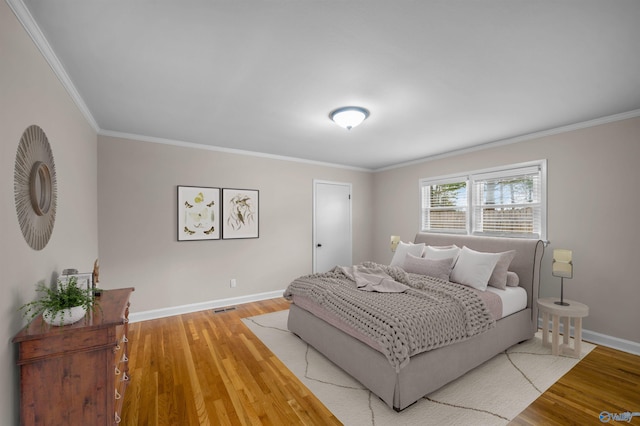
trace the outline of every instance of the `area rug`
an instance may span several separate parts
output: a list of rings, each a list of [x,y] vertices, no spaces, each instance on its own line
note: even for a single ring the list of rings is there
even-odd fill
[[[506,425],[563,375],[578,363],[580,359],[551,355],[550,348],[543,347],[540,333],[530,340],[512,347],[456,380],[420,400],[399,413],[390,408],[362,385],[288,330],[286,325],[288,310],[242,319],[245,324],[328,409],[345,425],[376,425]],[[582,342],[582,358],[596,346]]]

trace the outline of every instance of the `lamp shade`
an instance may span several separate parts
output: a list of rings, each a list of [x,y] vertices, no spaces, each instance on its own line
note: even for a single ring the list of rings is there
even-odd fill
[[[400,241],[400,236],[394,235],[393,234],[390,238],[390,247],[392,252],[395,252],[398,245]]]
[[[329,116],[334,122],[345,129],[350,130],[355,127],[361,124],[369,115],[369,111],[365,108],[354,106],[345,107],[339,108],[331,112]]]
[[[572,251],[564,249],[555,249],[553,252],[552,275],[557,277],[568,278],[572,278],[573,274]]]

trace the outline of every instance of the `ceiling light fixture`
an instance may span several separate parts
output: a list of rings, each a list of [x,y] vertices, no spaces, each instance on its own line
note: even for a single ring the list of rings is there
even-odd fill
[[[339,126],[349,130],[361,124],[369,115],[369,111],[364,108],[356,106],[346,106],[348,107],[343,107],[333,110],[329,115],[330,119],[335,122]]]

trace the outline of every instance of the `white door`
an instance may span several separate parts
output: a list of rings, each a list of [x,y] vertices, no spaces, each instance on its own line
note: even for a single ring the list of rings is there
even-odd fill
[[[314,224],[313,241],[313,272],[327,272],[337,265],[344,266],[352,265],[351,205],[351,184],[314,180],[314,211],[313,220]]]

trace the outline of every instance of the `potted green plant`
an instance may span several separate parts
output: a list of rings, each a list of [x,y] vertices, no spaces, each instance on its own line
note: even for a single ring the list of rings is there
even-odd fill
[[[77,278],[73,276],[65,281],[58,279],[55,287],[47,287],[42,281],[37,284],[36,291],[41,294],[40,298],[31,302],[24,304],[20,309],[30,322],[41,313],[45,323],[57,326],[73,324],[83,318],[94,303],[94,295],[95,289],[87,288],[82,288],[77,285]]]

